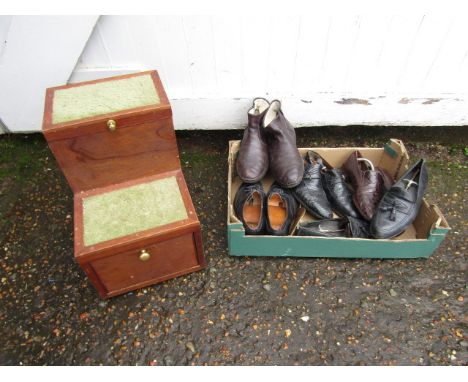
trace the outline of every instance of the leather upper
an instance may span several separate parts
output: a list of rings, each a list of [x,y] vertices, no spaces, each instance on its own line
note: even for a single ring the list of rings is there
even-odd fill
[[[357,218],[355,218],[351,216],[347,216],[348,223],[347,228],[347,233],[348,237],[359,238],[369,238],[371,237],[370,226],[369,222],[365,220]]]
[[[366,220],[358,219],[348,216],[336,219],[326,219],[312,222],[301,225],[298,226],[297,235],[301,236],[336,237],[366,238],[370,238],[369,224]]]
[[[398,235],[404,231],[415,219],[419,211],[428,182],[428,174],[425,161],[422,159],[409,169],[403,175],[386,193],[379,204],[377,210],[371,223],[371,233],[376,238],[390,238]]]
[[[290,124],[284,116],[280,109],[275,118],[264,127],[268,135],[268,147],[270,167],[271,174],[278,184],[285,188],[291,188],[296,186],[301,182],[304,170],[303,160],[300,155],[296,145],[296,136],[294,128]]]
[[[365,163],[358,161],[358,158],[363,158],[359,151],[356,151],[351,154],[342,167],[342,171],[352,184],[354,188],[353,201],[355,206],[366,220],[371,220],[375,210],[385,191],[384,182],[381,169],[375,170],[368,169]]]
[[[238,190],[236,194],[234,199],[233,206],[235,214],[239,220],[243,223],[246,234],[251,235],[255,235],[262,234],[265,229],[265,222],[266,222],[264,210],[265,206],[265,193],[262,184],[259,182],[251,184],[247,183],[243,183]],[[245,204],[247,204],[252,200],[254,192],[257,192],[260,196],[262,201],[261,205],[261,209],[260,220],[259,225],[254,229],[253,229],[247,225],[244,219],[243,213]]]
[[[360,214],[354,205],[352,191],[345,180],[342,171],[339,169],[328,169],[322,172],[322,182],[324,190],[334,210],[339,214],[343,216],[351,216],[355,218],[361,218]]]
[[[330,218],[334,215],[322,185],[322,179],[321,172],[323,165],[317,161],[313,163],[305,163],[305,168],[303,178],[300,184],[293,189],[294,196],[304,207],[310,214],[317,218],[325,219],[326,218]]]
[[[284,236],[289,235],[291,228],[293,222],[296,217],[299,206],[292,193],[291,190],[282,188],[275,181],[272,185],[265,199],[265,205],[264,209],[267,215],[266,222],[266,232],[273,235],[280,236]],[[275,230],[271,227],[270,222],[268,216],[268,201],[270,197],[275,194],[278,194],[281,198],[286,209],[286,218],[284,224],[280,228]]]
[[[316,221],[301,225],[298,226],[297,233],[298,236],[306,236],[329,237],[346,237],[346,231],[347,219],[323,219],[325,220]]]
[[[248,125],[244,132],[236,162],[236,169],[239,176],[244,182],[253,183],[260,181],[265,175],[269,167],[268,148],[264,130],[261,124],[262,119],[266,112],[266,110],[259,114],[255,115],[250,112],[248,114]]]

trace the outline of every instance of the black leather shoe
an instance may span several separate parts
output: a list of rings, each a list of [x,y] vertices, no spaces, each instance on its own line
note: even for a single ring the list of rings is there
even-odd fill
[[[346,237],[346,231],[347,219],[323,219],[325,220],[316,221],[301,225],[298,226],[297,233],[298,236],[304,236],[327,237]]]
[[[408,226],[412,224],[418,213],[422,202],[423,196],[428,184],[428,174],[425,161],[422,159],[404,173],[402,177],[387,191],[380,202],[371,222],[371,233],[375,238],[382,239],[395,237],[405,231]]]
[[[355,218],[347,215],[346,219],[348,220],[347,231],[347,237],[356,238],[371,238],[370,226],[369,222],[363,219]]]
[[[300,236],[333,237],[367,238],[370,238],[369,224],[367,221],[347,216],[347,217],[335,219],[327,219],[313,222],[298,226],[297,235]]]
[[[265,202],[265,194],[261,182],[251,184],[245,183],[241,185],[235,196],[233,205],[234,211],[237,217],[243,224],[247,236],[248,235],[256,235],[263,234],[265,230],[265,225],[266,219],[264,210]]]
[[[324,166],[321,157],[316,155],[313,151],[309,151],[306,157],[306,162],[304,166],[304,174],[301,183],[296,187],[293,190],[294,195],[301,205],[314,217],[321,219],[331,218],[333,215],[331,206],[323,188],[321,172]]]
[[[290,189],[280,187],[277,183],[273,183],[265,199],[266,223],[266,232],[269,234],[279,236],[284,236],[289,235],[292,223],[296,217],[299,206]]]
[[[307,155],[313,155],[322,159],[323,166],[321,173],[322,173],[322,182],[323,188],[330,203],[333,210],[338,214],[342,216],[350,216],[358,219],[362,218],[355,206],[352,198],[353,194],[351,187],[346,183],[344,173],[338,168],[334,168],[328,163],[318,154],[310,150]]]

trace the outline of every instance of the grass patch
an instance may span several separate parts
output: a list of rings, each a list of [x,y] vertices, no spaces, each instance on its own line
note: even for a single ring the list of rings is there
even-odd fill
[[[5,135],[0,138],[0,182],[8,178],[12,180],[21,182],[29,178],[43,167],[43,161],[48,151],[47,146],[41,136],[35,135],[30,136],[28,135]]]
[[[199,165],[204,165],[219,159],[221,153],[217,154],[212,153],[206,154],[208,153],[190,152],[181,152],[181,161],[183,166],[191,166],[193,167]]]
[[[462,163],[453,162],[431,161],[427,161],[428,168],[430,181],[434,187],[442,187],[442,183],[446,187],[447,187],[456,183],[461,179],[468,177],[468,166]]]
[[[454,155],[459,153],[461,152],[466,156],[468,156],[468,147],[462,144],[452,144],[450,145],[449,146],[448,151],[450,155]]]

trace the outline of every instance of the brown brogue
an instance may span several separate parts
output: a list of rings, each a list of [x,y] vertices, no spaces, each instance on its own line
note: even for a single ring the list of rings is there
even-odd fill
[[[385,187],[392,183],[391,177],[383,169],[375,168],[371,161],[363,157],[359,151],[354,151],[349,157],[343,165],[342,170],[344,174],[354,187],[353,201],[355,206],[366,220],[371,220],[373,216],[378,204],[386,191]]]
[[[273,177],[282,188],[291,188],[296,186],[302,181],[304,170],[304,164],[296,145],[296,139],[295,130],[284,116],[281,110],[281,102],[275,99],[271,103],[263,119],[262,125],[267,133],[270,170]]]
[[[236,169],[239,176],[245,183],[255,183],[261,180],[265,175],[268,169],[269,165],[267,142],[264,130],[261,124],[263,118],[269,106],[269,102],[261,97],[254,99],[252,108],[248,112],[248,125],[244,132],[243,138],[241,142],[236,162]]]

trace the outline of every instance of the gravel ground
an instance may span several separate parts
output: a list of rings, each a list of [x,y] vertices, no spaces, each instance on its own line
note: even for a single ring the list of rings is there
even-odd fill
[[[41,135],[0,136],[0,311],[2,346],[0,352],[0,364],[7,365],[230,365],[466,365],[468,361],[466,242],[466,196],[468,130],[464,128],[323,127],[298,129],[298,146],[381,146],[391,137],[403,139],[413,161],[424,156],[429,162],[431,180],[427,198],[441,208],[452,228],[443,244],[428,260],[364,260],[272,258],[238,258],[227,255],[226,224],[227,143],[229,139],[240,139],[242,131],[177,133],[183,168],[202,226],[208,269],[104,301],[100,299],[73,258],[73,238],[72,193]]]

